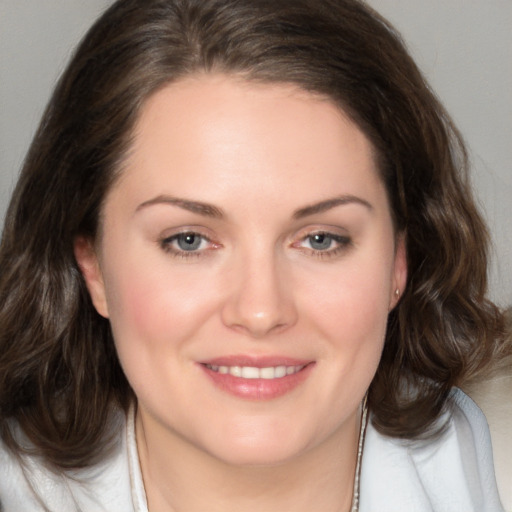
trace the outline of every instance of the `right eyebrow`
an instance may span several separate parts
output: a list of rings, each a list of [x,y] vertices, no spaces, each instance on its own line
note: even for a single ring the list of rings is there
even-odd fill
[[[358,204],[371,211],[373,210],[373,206],[366,200],[356,196],[350,195],[343,195],[318,202],[314,204],[306,206],[295,211],[293,215],[293,219],[299,219],[316,214],[324,212],[336,207],[351,204]]]
[[[224,214],[220,208],[210,204],[198,201],[194,201],[167,195],[161,195],[146,201],[137,206],[136,211],[139,211],[152,205],[165,204],[176,206],[185,210],[204,216],[219,219],[224,218]]]

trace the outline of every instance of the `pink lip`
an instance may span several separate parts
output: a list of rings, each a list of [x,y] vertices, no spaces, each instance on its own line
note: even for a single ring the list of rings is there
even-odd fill
[[[261,368],[274,366],[273,367],[284,365],[287,366],[304,366],[313,361],[288,357],[284,356],[262,356],[240,355],[229,355],[206,360],[199,362],[203,364],[222,366],[247,366]]]
[[[215,358],[200,362],[198,365],[208,378],[220,389],[237,397],[249,400],[271,400],[282,396],[292,391],[307,379],[315,365],[313,361],[279,356],[258,356],[234,355]],[[246,379],[227,374],[222,374],[211,369],[206,365],[215,366],[242,366],[259,368],[283,366],[304,366],[301,370],[296,373],[275,379]]]

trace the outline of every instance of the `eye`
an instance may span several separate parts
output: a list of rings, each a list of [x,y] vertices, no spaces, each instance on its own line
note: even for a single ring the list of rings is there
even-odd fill
[[[198,256],[206,250],[216,247],[207,237],[196,232],[191,231],[189,232],[183,232],[165,238],[160,241],[160,244],[164,250],[176,256],[185,257]]]
[[[330,250],[335,243],[334,237],[328,234],[324,233],[319,233],[311,235],[305,238],[308,244],[310,248],[315,250],[322,251]]]
[[[336,256],[349,247],[353,243],[349,237],[327,232],[315,232],[307,235],[297,242],[294,246],[305,250],[315,256],[324,258]]]
[[[196,233],[189,232],[191,233],[183,233],[173,236],[172,240],[180,250],[187,251],[195,251],[203,247],[201,247],[206,241],[202,236]]]

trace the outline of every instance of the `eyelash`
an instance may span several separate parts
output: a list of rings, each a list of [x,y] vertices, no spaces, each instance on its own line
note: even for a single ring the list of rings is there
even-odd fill
[[[309,233],[293,245],[307,251],[314,257],[322,259],[332,258],[340,255],[352,245],[352,241],[350,237],[336,234],[324,231],[319,231],[317,232]],[[334,248],[328,248],[324,250],[316,249],[309,247],[303,247],[302,245],[305,241],[310,240],[316,236],[322,236],[327,238],[338,245]]]
[[[212,244],[212,241],[206,236],[194,231],[184,231],[165,238],[161,239],[159,243],[163,250],[168,253],[173,257],[187,259],[201,257],[209,249],[193,250],[187,250],[173,247],[173,243],[178,241],[180,238],[188,236],[198,237],[201,239],[200,244],[205,243]]]
[[[298,241],[292,244],[292,246],[306,252],[314,257],[321,259],[332,258],[338,256],[352,245],[352,241],[349,237],[336,234],[325,231],[319,231],[317,232],[309,233]],[[174,247],[173,244],[183,237],[191,236],[200,238],[200,244],[207,243],[213,245],[213,248],[217,248],[221,245],[213,243],[209,237],[195,231],[184,231],[161,239],[159,243],[162,249],[173,257],[187,259],[204,256],[206,251],[211,250],[211,248],[207,248],[187,250]],[[317,236],[325,237],[338,245],[334,248],[327,248],[323,250],[310,247],[304,247],[302,244],[306,241],[310,241]]]

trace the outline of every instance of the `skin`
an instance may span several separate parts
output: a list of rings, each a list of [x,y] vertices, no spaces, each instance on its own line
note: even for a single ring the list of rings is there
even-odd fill
[[[147,100],[136,127],[133,147],[120,178],[105,198],[101,239],[92,242],[79,237],[74,248],[97,312],[110,319],[120,361],[138,399],[136,426],[139,456],[151,511],[307,510],[342,511],[350,508],[359,428],[360,404],[377,368],[382,349],[388,313],[396,304],[395,290],[405,287],[406,269],[403,239],[394,232],[387,195],[373,158],[373,148],[361,130],[331,102],[290,85],[262,85],[223,75],[200,75],[169,85]],[[277,398],[257,400],[236,396],[214,385],[198,362],[231,355],[284,356],[312,362],[305,381]],[[198,250],[183,251],[178,233],[197,232]],[[314,234],[325,234],[320,247]],[[183,200],[194,202],[195,212]],[[197,201],[211,206],[197,208]]]

